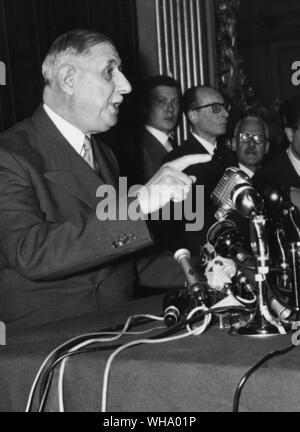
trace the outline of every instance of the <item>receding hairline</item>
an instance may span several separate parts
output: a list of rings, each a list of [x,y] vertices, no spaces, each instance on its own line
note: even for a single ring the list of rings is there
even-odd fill
[[[218,89],[208,86],[204,85],[202,86],[195,86],[188,88],[183,96],[182,103],[183,112],[184,111],[186,115],[189,111],[193,110],[193,107],[200,104],[202,105],[205,98],[208,97],[215,95],[219,96],[224,100],[223,96],[219,90],[218,92]]]
[[[117,52],[117,50],[111,38],[101,33],[85,30],[75,30],[66,33],[58,37],[52,44],[42,64],[42,72],[46,84],[53,79],[53,74],[62,63],[63,62],[73,59],[73,60],[89,56],[93,48],[102,44],[108,44]]]
[[[265,137],[268,139],[269,137],[269,129],[267,124],[262,118],[254,116],[246,116],[239,120],[237,124],[236,125],[234,132],[234,137],[236,137],[240,132],[242,128],[248,124],[255,124],[253,123],[259,124],[262,128],[264,132]]]
[[[212,87],[206,86],[202,86],[204,87],[198,87],[198,89],[196,91],[196,95],[202,99],[208,96],[217,95],[222,97],[223,100],[223,98],[222,94],[216,89]]]

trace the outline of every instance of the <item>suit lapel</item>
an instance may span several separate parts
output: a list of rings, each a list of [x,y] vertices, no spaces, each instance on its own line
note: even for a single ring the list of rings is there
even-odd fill
[[[118,173],[113,171],[112,166],[111,160],[113,156],[109,153],[107,147],[102,143],[97,140],[96,137],[92,136],[92,144],[94,160],[95,164],[97,168],[97,173],[100,178],[104,184],[108,184],[112,185],[117,186],[118,182]],[[116,167],[118,162],[115,161]]]
[[[147,129],[145,129],[145,133],[146,137],[145,144],[148,148],[151,155],[156,155],[160,158],[164,158],[168,153],[164,146],[158,141],[156,137],[151,134]]]
[[[35,144],[39,152],[43,154],[45,163],[44,177],[76,197],[93,209],[97,206],[96,192],[97,187],[103,183],[95,171],[93,171],[80,155],[76,152],[59,131],[47,115],[41,106],[33,115],[32,120],[36,130],[39,134],[39,140]]]
[[[191,134],[189,138],[186,142],[189,149],[192,153],[207,154],[208,154],[207,150],[205,148],[200,141],[199,141]]]

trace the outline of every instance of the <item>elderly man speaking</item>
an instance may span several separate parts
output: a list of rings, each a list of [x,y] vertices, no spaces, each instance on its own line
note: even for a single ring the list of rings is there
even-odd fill
[[[45,81],[43,103],[31,117],[17,124],[0,136],[0,319],[12,327],[34,326],[94,312],[101,312],[110,306],[130,299],[133,282],[133,266],[129,254],[152,243],[151,236],[144,220],[98,220],[96,211],[98,202],[96,191],[100,185],[109,184],[117,187],[118,177],[118,165],[112,152],[105,144],[97,140],[93,134],[106,131],[117,123],[119,108],[125,95],[131,91],[131,86],[121,71],[121,61],[114,45],[109,38],[101,34],[85,30],[75,30],[60,36],[53,44],[44,60],[42,69]],[[181,171],[190,164],[208,161],[202,155],[194,155],[164,165],[131,201],[135,199],[144,216],[155,211],[171,199],[184,199],[194,179]],[[159,192],[160,188],[154,186],[162,186],[164,193],[158,200],[154,192],[150,195],[151,188]],[[121,207],[124,201],[114,204]]]

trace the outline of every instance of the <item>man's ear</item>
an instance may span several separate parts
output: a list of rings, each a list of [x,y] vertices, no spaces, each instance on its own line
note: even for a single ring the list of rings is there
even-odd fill
[[[265,153],[266,155],[269,151],[270,147],[270,142],[268,139],[265,144]]]
[[[74,92],[76,81],[76,72],[75,67],[71,65],[67,63],[63,64],[59,67],[57,77],[58,75],[58,82],[61,89],[69,95],[72,95]]]
[[[189,110],[187,113],[187,117],[189,121],[191,124],[195,124],[196,123],[198,118],[197,114],[195,110]]]
[[[287,127],[283,130],[285,130],[285,133],[287,138],[290,143],[292,143],[294,138],[294,132],[292,128],[288,127]]]
[[[231,150],[235,152],[237,151],[237,141],[236,137],[233,137],[231,141]]]

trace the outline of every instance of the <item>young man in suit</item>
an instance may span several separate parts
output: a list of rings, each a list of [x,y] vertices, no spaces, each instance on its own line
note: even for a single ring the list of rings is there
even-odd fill
[[[109,306],[129,300],[131,296],[134,275],[132,260],[125,255],[152,244],[151,236],[144,220],[132,220],[131,216],[105,219],[99,210],[100,198],[99,186],[109,185],[118,189],[118,165],[110,149],[94,137],[95,133],[106,131],[117,123],[119,107],[125,95],[131,91],[131,86],[121,71],[121,61],[112,41],[104,35],[86,30],[73,30],[59,37],[53,44],[44,60],[42,69],[45,82],[42,104],[33,115],[4,133],[0,137],[0,318],[6,325],[15,327],[34,326],[94,312],[101,312]],[[182,159],[163,167],[130,202],[145,215],[155,211],[171,199],[183,199],[194,180],[180,171],[201,156],[193,159]],[[129,211],[128,201],[111,199],[110,205],[114,207],[117,215]],[[149,194],[153,184],[163,186],[164,191],[159,200],[155,193]]]
[[[179,82],[171,77],[163,75],[149,77],[143,84],[141,92],[141,112],[143,119],[143,126],[140,131],[136,140],[137,150],[141,158],[141,182],[146,182],[156,173],[161,166],[167,154],[177,146],[173,133],[177,126],[180,109],[180,105],[181,91]]]

